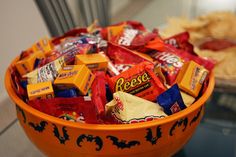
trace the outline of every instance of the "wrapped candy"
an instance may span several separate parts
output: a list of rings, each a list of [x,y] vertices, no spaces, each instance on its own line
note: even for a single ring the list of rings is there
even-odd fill
[[[120,91],[113,94],[114,99],[110,102],[106,104],[106,110],[107,114],[111,114],[118,122],[119,123],[125,123],[123,124],[132,123],[136,123],[140,122],[149,121],[156,119],[160,119],[165,117],[168,116],[164,113],[162,108],[158,105],[154,103],[130,94],[123,92]]]

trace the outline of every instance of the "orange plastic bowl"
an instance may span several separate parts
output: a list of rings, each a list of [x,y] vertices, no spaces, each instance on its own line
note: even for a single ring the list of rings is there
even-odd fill
[[[103,125],[78,123],[66,121],[43,113],[30,107],[17,96],[11,85],[11,80],[9,68],[8,69],[5,78],[5,86],[10,97],[16,105],[17,112],[17,116],[22,127],[29,138],[40,150],[48,156],[61,157],[59,156],[72,157],[79,157],[77,156],[88,157],[98,156],[105,157],[146,157],[167,156],[171,156],[181,149],[192,136],[204,113],[204,104],[212,93],[215,83],[213,74],[210,75],[210,81],[205,93],[193,104],[186,109],[164,119],[133,124],[119,125]]]

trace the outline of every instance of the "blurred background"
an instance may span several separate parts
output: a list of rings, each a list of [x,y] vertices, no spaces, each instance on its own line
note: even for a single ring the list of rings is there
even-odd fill
[[[102,26],[113,24],[125,20],[136,20],[141,22],[149,29],[165,27],[166,19],[173,16],[183,16],[191,18],[216,10],[226,10],[236,12],[236,0],[176,0],[174,1],[168,0],[79,0],[22,0],[18,1],[14,0],[0,0],[0,49],[1,53],[0,60],[0,109],[0,156],[11,157],[16,157],[20,156],[24,157],[33,156],[31,157],[43,156],[30,142],[25,136],[16,119],[14,106],[11,103],[4,88],[4,75],[7,67],[10,63],[21,51],[26,49],[41,38],[46,36],[51,37],[61,35],[71,29],[77,27],[85,27],[90,25],[96,18]],[[176,155],[177,156],[236,156],[235,120],[236,104],[232,106],[235,101],[235,95],[231,93],[226,95],[220,100],[212,98],[211,102],[207,106],[206,115],[202,123],[194,136],[185,148]],[[214,92],[215,97],[222,97],[222,93]],[[223,99],[228,100],[228,104],[221,100]],[[213,102],[218,105],[212,106]]]

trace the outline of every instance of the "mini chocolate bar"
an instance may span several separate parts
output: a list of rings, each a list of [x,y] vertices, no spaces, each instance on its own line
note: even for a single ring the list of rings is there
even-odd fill
[[[167,115],[171,115],[180,111],[186,108],[185,104],[184,103],[177,84],[175,84],[157,97],[157,102],[164,110],[164,111]]]
[[[202,85],[204,82],[208,74],[208,70],[207,70],[202,66],[193,61],[188,61],[190,62],[186,62],[180,71],[177,77],[176,81],[178,85],[180,88],[181,89],[187,93],[193,96],[193,97],[197,97],[201,89]]]
[[[31,84],[27,85],[27,92],[29,100],[40,99],[48,99],[54,97],[54,92],[52,87],[52,83],[50,82],[41,82],[43,83]]]
[[[75,62],[75,64],[79,65],[84,64],[91,70],[99,70],[106,71],[108,65],[108,61],[106,57],[105,57],[101,54],[96,53],[94,54],[84,54],[76,55]]]
[[[53,45],[50,40],[46,37],[44,38],[43,38],[33,45],[30,49],[34,52],[39,51],[43,52],[46,56],[50,54],[53,49]]]
[[[41,59],[45,58],[45,57],[44,53],[40,52],[41,51],[37,51],[35,52],[30,54],[26,57],[21,59],[22,60],[17,61],[15,65],[17,70],[20,74],[22,76],[27,73],[31,72],[34,68],[35,62],[37,59]]]
[[[94,76],[90,70],[88,69],[86,65],[66,65],[68,66],[64,66],[59,72],[59,74],[55,80],[54,83],[57,87],[63,89],[75,87],[79,90],[82,95],[86,95],[95,77]]]

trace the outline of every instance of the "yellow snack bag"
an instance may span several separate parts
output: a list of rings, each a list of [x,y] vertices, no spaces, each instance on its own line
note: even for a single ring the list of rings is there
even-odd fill
[[[135,123],[147,121],[151,121],[151,120],[163,118],[167,116],[164,112],[162,108],[157,104],[152,102],[133,95],[123,92],[119,91],[113,94],[114,99],[108,103],[107,103],[105,107],[106,111],[107,114],[111,114],[119,123]]]
[[[32,71],[34,68],[34,66],[36,59],[40,59],[45,58],[45,57],[44,53],[40,52],[41,51],[37,51],[33,53],[32,53],[28,56],[18,61],[17,61],[15,65],[17,70],[20,74],[21,76]]]
[[[108,59],[101,54],[97,54],[98,53],[94,54],[84,54],[76,55],[75,62],[75,64],[79,65],[84,64],[91,70],[101,70],[106,71],[108,64]]]
[[[59,72],[59,74],[57,78],[55,79],[54,84],[60,88],[66,88],[75,87],[84,95],[86,95],[95,77],[92,73],[86,66],[87,65],[66,65],[68,66],[64,66]]]
[[[193,96],[193,97],[197,97],[199,93],[203,83],[206,78],[208,74],[208,70],[207,70],[202,66],[193,61],[185,62],[182,68],[178,74],[176,80],[177,83],[180,89],[181,89],[187,93]]]
[[[52,84],[51,82],[41,82],[43,83],[32,84],[28,84],[27,87],[27,91],[29,100],[39,99],[43,99],[50,98],[54,97],[54,93],[53,89]]]

